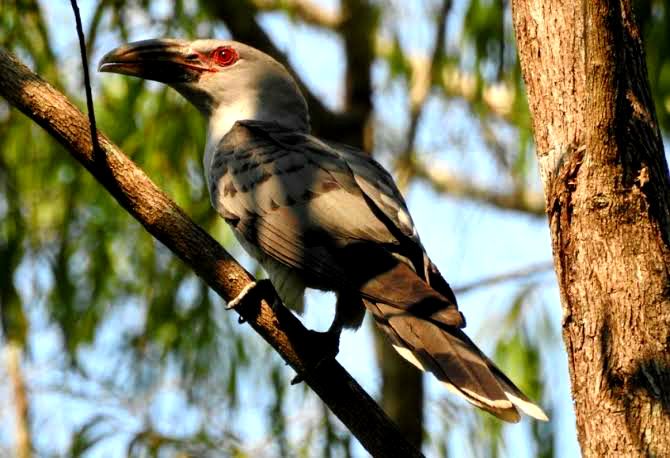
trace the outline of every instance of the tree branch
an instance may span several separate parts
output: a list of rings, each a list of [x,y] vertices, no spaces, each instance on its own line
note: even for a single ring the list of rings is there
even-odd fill
[[[368,153],[372,153],[374,133],[371,125],[372,99],[373,91],[371,77],[371,68],[375,55],[374,46],[378,20],[377,6],[369,0],[342,0],[341,5],[343,18],[339,30],[343,42],[346,62],[344,99],[346,111],[356,119],[356,129],[349,132],[346,137],[339,136],[338,141],[356,146]]]
[[[409,110],[410,120],[406,135],[406,142],[402,149],[397,153],[396,164],[412,162],[411,156],[415,150],[415,143],[420,119],[434,81],[434,75],[442,60],[446,33],[447,18],[452,4],[451,0],[444,0],[436,19],[436,29],[433,52],[429,61],[424,65],[413,65],[409,87]],[[398,184],[401,190],[406,189],[412,176],[407,167],[395,167],[406,172],[398,175]]]
[[[443,0],[436,22],[436,33],[434,43],[434,48],[430,59],[425,66],[413,65],[412,80],[410,90],[410,123],[407,136],[407,143],[402,154],[409,154],[414,148],[414,144],[420,118],[431,88],[435,80],[434,75],[440,64],[443,59],[448,15],[452,5],[452,0]]]
[[[208,233],[198,226],[129,159],[103,135],[98,136],[103,157],[94,158],[86,117],[60,93],[4,50],[0,49],[0,94],[10,103],[32,119],[63,145],[112,195],[151,234],[163,243],[198,274],[215,291],[226,301],[236,297],[253,278]],[[333,358],[312,369],[317,356],[308,332],[294,315],[283,306],[271,307],[264,301],[237,311],[304,379],[373,456],[422,456],[397,431],[395,426],[373,400]]]
[[[488,83],[484,81],[477,81],[477,75],[460,69],[458,64],[447,62],[441,62],[438,68],[433,65],[434,55],[430,57],[422,54],[413,54],[406,57],[413,75],[428,75],[433,74],[433,84],[437,87],[449,98],[460,98],[471,104],[481,101],[491,115],[514,124],[513,113],[514,105],[518,94],[512,85],[505,82]],[[378,37],[376,49],[377,57],[389,59],[394,51],[394,44],[390,41]],[[410,96],[412,100],[417,100],[422,92],[417,80],[411,81]]]
[[[338,13],[321,7],[309,0],[252,0],[256,8],[260,11],[286,11],[289,15],[299,17],[303,22],[325,28],[331,29],[335,29],[339,27],[342,21],[342,16]]]
[[[541,273],[547,272],[553,269],[553,262],[550,261],[546,262],[529,265],[523,268],[479,279],[469,283],[467,283],[459,287],[453,288],[453,292],[458,296],[468,293],[480,288],[493,286],[504,282],[522,279]]]
[[[456,197],[463,198],[493,206],[502,209],[519,211],[534,216],[546,216],[544,196],[538,192],[530,192],[523,189],[508,191],[500,191],[479,185],[469,180],[463,179],[450,173],[445,167],[433,164],[429,166],[412,154],[411,160],[396,164],[401,169],[399,173],[418,178],[427,182],[435,191]]]

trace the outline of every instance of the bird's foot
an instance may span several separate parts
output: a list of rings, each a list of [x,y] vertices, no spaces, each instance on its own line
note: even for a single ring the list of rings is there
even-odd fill
[[[340,331],[336,332],[331,330],[323,332],[308,330],[309,335],[308,338],[309,345],[313,348],[313,359],[306,366],[304,372],[297,374],[291,381],[291,385],[297,384],[303,381],[305,376],[316,369],[325,362],[336,357],[339,352]]]
[[[273,308],[278,298],[275,290],[270,280],[268,279],[262,279],[257,281],[251,282],[245,286],[241,292],[232,300],[227,303],[225,307],[226,310],[230,310],[242,307],[251,302],[256,302],[261,299],[265,299]],[[241,315],[238,319],[238,323],[244,323],[244,319]]]

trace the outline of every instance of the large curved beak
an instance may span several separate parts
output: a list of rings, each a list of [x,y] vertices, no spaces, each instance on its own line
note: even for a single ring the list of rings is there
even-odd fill
[[[98,67],[98,71],[116,73],[138,77],[149,80],[153,80],[167,84],[197,81],[202,73],[210,68],[204,60],[204,56],[191,50],[188,42],[172,39],[151,39],[131,43],[121,46],[107,53],[101,60]]]

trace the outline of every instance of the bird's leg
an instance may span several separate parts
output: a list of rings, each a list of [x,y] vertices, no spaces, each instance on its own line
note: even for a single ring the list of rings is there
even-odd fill
[[[279,299],[270,279],[262,279],[257,281],[251,282],[245,286],[241,292],[232,300],[228,302],[224,309],[228,310],[235,309],[246,305],[251,302],[256,302],[260,299],[264,299],[274,308]],[[241,315],[237,321],[242,324],[245,320]]]
[[[324,362],[330,359],[334,359],[339,352],[339,347],[340,337],[343,326],[343,324],[336,318],[327,331],[323,332],[308,330],[309,335],[308,340],[316,355],[314,363],[308,363],[305,372],[312,371],[320,366]],[[304,374],[298,373],[291,381],[292,385],[298,384],[304,380]]]
[[[337,296],[335,316],[329,329],[325,332],[309,331],[313,348],[315,348],[318,356],[316,363],[306,368],[307,371],[312,370],[330,358],[335,358],[339,351],[339,344],[341,332],[344,327],[351,328],[359,328],[364,318],[366,308],[358,291],[338,291]],[[298,383],[303,380],[302,374],[298,374],[291,382],[293,384]]]
[[[317,355],[315,363],[308,366],[305,371],[313,370],[325,361],[331,358],[333,359],[338,355],[340,336],[343,328],[358,328],[361,324],[363,320],[365,312],[365,307],[358,292],[342,291],[337,292],[337,300],[335,310],[335,316],[329,329],[325,332],[309,331],[311,345]],[[298,374],[290,383],[295,384],[303,380],[303,374]]]

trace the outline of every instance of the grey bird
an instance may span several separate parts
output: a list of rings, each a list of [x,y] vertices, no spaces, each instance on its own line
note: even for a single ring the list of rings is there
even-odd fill
[[[98,71],[119,73],[162,82],[177,90],[208,119],[208,131],[203,163],[212,206],[231,227],[242,247],[262,265],[282,302],[301,310],[306,287],[337,293],[335,318],[325,336],[331,343],[332,356],[336,354],[342,328],[359,328],[367,309],[398,353],[419,369],[431,372],[446,388],[476,406],[508,422],[520,421],[519,411],[541,420],[548,420],[542,409],[528,399],[462,331],[466,321],[459,311],[454,294],[425,251],[402,196],[389,173],[367,155],[351,147],[324,141],[311,135],[307,104],[290,73],[277,61],[258,50],[239,42],[208,39],[189,41],[170,39],[153,39],[123,45],[103,56]],[[244,293],[232,303],[233,307],[245,297]]]

